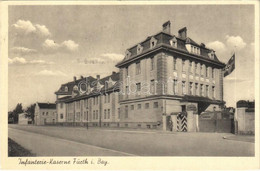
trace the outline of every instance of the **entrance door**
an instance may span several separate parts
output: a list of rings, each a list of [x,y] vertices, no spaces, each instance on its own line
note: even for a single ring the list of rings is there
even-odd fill
[[[181,105],[182,109],[182,112],[186,112],[186,105]]]

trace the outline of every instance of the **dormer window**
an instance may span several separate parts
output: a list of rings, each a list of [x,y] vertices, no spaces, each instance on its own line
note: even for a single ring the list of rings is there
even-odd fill
[[[177,48],[177,40],[174,36],[170,41],[170,45],[175,48]]]
[[[73,88],[74,91],[78,91],[78,86],[75,85]]]
[[[197,48],[197,54],[200,54],[200,48]]]
[[[106,90],[109,86],[109,81],[106,81],[105,84],[105,88]]]
[[[65,92],[68,92],[68,87],[66,86],[65,88]]]
[[[131,53],[128,49],[125,53],[125,58],[128,59],[130,58],[131,54]]]
[[[190,52],[196,54],[200,54],[200,49],[198,47],[191,45],[190,48],[191,48]]]
[[[209,53],[208,54],[208,55],[210,59],[214,59],[214,54],[215,54],[213,50]]]
[[[150,41],[150,48],[154,48],[155,47],[157,43],[157,38],[156,40],[153,36]]]
[[[143,48],[140,44],[138,44],[137,49],[137,54],[140,54],[142,52]]]

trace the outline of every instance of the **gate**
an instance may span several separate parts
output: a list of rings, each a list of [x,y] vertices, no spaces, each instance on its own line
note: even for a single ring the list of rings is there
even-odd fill
[[[180,113],[177,115],[177,131],[180,132],[187,132],[187,114],[184,112]]]
[[[234,126],[233,127],[233,122],[234,120],[229,116],[231,115],[219,112],[204,112],[206,113],[202,113],[199,117],[199,131],[202,132],[208,132],[231,133]]]

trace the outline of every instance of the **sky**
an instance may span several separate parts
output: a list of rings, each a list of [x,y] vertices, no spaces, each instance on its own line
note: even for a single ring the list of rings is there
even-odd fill
[[[255,71],[254,67],[255,61],[254,47],[255,42],[254,17],[254,6],[250,5],[140,5],[122,5],[90,6],[86,5],[68,6],[45,6],[9,6],[9,24],[8,28],[9,32],[8,59],[8,109],[11,110],[15,107],[17,103],[22,103],[24,107],[36,102],[55,102],[56,97],[54,92],[58,90],[61,84],[68,82],[73,80],[73,76],[91,76],[96,77],[97,73],[103,77],[119,70],[115,67],[116,63],[123,59],[126,49],[144,40],[149,36],[161,31],[162,24],[170,19],[171,23],[171,33],[177,35],[178,30],[186,25],[188,36],[197,42],[206,44],[206,46],[214,49],[220,61],[226,63],[232,55],[235,50],[236,54],[236,67],[235,71],[224,79],[224,100],[228,106],[235,107],[236,101],[243,99],[246,100],[254,100],[254,75]]]

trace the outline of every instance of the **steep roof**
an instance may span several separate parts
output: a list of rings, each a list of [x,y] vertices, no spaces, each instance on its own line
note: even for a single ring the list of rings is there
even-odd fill
[[[87,80],[88,83],[89,81],[89,83],[92,88],[93,84],[90,84],[94,81],[96,81],[96,79],[91,76],[88,77],[84,77],[80,79],[75,80],[77,81],[72,81],[61,85],[61,86],[58,91],[55,92],[55,94],[60,95],[71,95],[73,90],[73,88],[74,86],[79,84],[81,82],[85,80]],[[65,87],[69,88],[68,89],[68,91],[65,91]]]
[[[69,102],[81,99],[87,98],[92,96],[96,96],[102,94],[114,91],[118,91],[119,89],[119,72],[117,73],[113,73],[113,74],[100,79],[100,80],[95,79],[92,83],[91,88],[91,90],[92,91],[83,93],[75,92],[74,96],[66,96],[58,99],[56,102],[60,102],[61,101],[65,102]],[[98,85],[101,85],[102,87],[102,88],[98,90]],[[105,87],[106,83],[108,83],[108,87]]]
[[[167,50],[175,51],[177,52],[179,51],[183,53],[187,54],[191,56],[195,56],[198,61],[200,58],[208,62],[214,62],[215,64],[219,64],[220,66],[224,66],[224,64],[220,62],[215,53],[214,54],[214,58],[211,59],[208,54],[213,51],[214,53],[214,50],[208,48],[203,44],[199,44],[189,37],[187,37],[184,39],[180,37],[163,32],[160,32],[156,34],[148,37],[143,41],[135,45],[128,49],[126,50],[131,53],[128,57],[127,54],[124,59],[115,66],[119,67],[123,65],[129,61],[133,61],[133,59],[137,58],[140,56],[144,55],[149,52],[151,52],[160,47],[166,47]],[[186,45],[187,44],[191,44],[199,48],[200,48],[200,54],[191,53],[187,50]],[[171,46],[170,41],[170,40],[174,38],[177,40],[177,48]],[[150,46],[150,40],[154,37],[157,41],[156,45],[152,48]],[[139,54],[137,54],[137,48],[140,44],[143,48],[142,52]]]
[[[56,109],[56,104],[54,103],[38,103],[39,108],[42,109]]]

